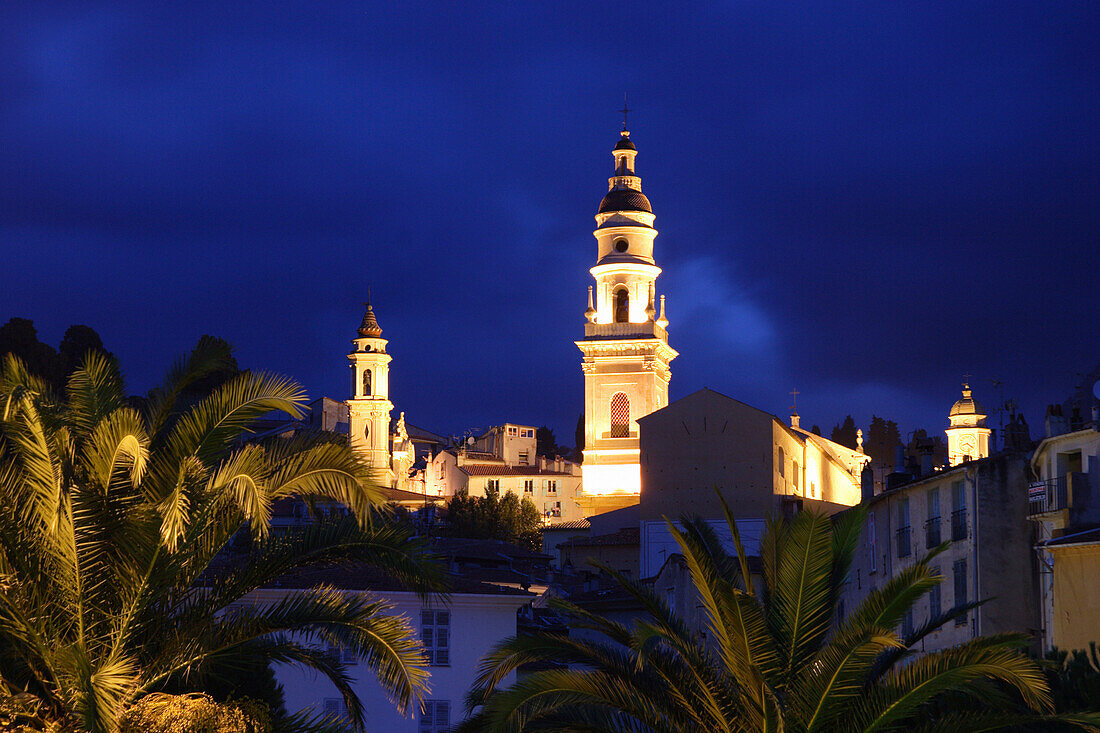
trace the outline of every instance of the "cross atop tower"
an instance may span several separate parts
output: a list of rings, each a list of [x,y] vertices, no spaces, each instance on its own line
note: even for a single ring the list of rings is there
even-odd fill
[[[630,110],[627,105],[627,96],[624,92],[624,105],[622,110],[619,111],[623,114],[623,130],[624,132],[628,130],[628,125],[627,121]]]
[[[791,408],[792,412],[796,412],[797,399],[797,395],[802,393],[796,389],[793,389],[790,393],[788,393],[792,395],[792,404]]]
[[[968,373],[963,375],[964,380],[963,384],[964,388],[969,388],[969,382],[972,376],[972,375]]]

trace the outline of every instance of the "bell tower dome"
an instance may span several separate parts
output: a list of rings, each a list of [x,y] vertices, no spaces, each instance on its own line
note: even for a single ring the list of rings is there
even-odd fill
[[[589,515],[637,503],[640,492],[638,419],[668,404],[669,364],[678,354],[668,344],[664,295],[658,301],[655,282],[661,271],[654,260],[655,217],[636,170],[637,149],[625,125],[612,152],[615,167],[595,217],[596,264],[589,270],[595,282],[589,287],[584,339],[575,342],[581,352],[585,388],[585,433],[582,507]]]
[[[378,480],[386,485],[392,485],[393,476],[391,468],[390,441],[390,418],[393,406],[388,396],[388,375],[391,356],[386,352],[387,340],[381,338],[382,331],[371,305],[368,301],[362,322],[357,332],[359,337],[352,340],[354,349],[348,356],[353,373],[352,397],[347,402],[349,409],[349,441],[352,448],[375,472]]]

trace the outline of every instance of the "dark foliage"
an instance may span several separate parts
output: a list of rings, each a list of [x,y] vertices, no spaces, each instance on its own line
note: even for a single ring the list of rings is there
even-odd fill
[[[479,539],[494,539],[518,544],[536,552],[541,551],[540,514],[531,500],[526,498],[520,500],[511,490],[502,495],[490,490],[484,498],[459,494],[451,498],[447,505],[445,534],[449,536]]]

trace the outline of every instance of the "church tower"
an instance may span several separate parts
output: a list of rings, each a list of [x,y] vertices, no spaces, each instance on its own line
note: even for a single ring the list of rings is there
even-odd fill
[[[390,417],[393,407],[388,396],[388,373],[391,356],[386,353],[386,340],[381,338],[382,332],[371,305],[367,303],[364,317],[358,331],[359,337],[353,340],[354,351],[348,355],[353,372],[353,397],[348,400],[350,444],[354,451],[363,458],[376,473],[378,480],[385,485],[392,485],[393,475],[390,465]]]
[[[968,382],[963,382],[962,397],[952,407],[949,414],[950,425],[946,430],[948,438],[948,457],[950,465],[954,466],[966,460],[975,460],[988,457],[990,453],[989,441],[991,429],[986,426],[986,415],[981,405],[973,397]]]
[[[614,171],[596,217],[597,262],[590,270],[596,284],[589,286],[584,340],[575,342],[581,351],[585,390],[585,444],[582,471],[586,513],[595,513],[637,503],[640,490],[638,419],[668,404],[669,364],[678,354],[668,345],[664,295],[660,296],[658,309],[655,282],[661,270],[654,261],[655,217],[635,169],[636,148],[625,126],[613,151]]]

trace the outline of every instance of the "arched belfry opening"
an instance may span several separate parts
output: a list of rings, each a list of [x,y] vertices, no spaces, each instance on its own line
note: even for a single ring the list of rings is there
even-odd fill
[[[372,396],[372,370],[368,369],[363,370],[362,383],[362,392],[363,396]]]
[[[627,288],[623,287],[615,290],[614,301],[614,321],[617,323],[625,323],[629,322],[629,294]]]

